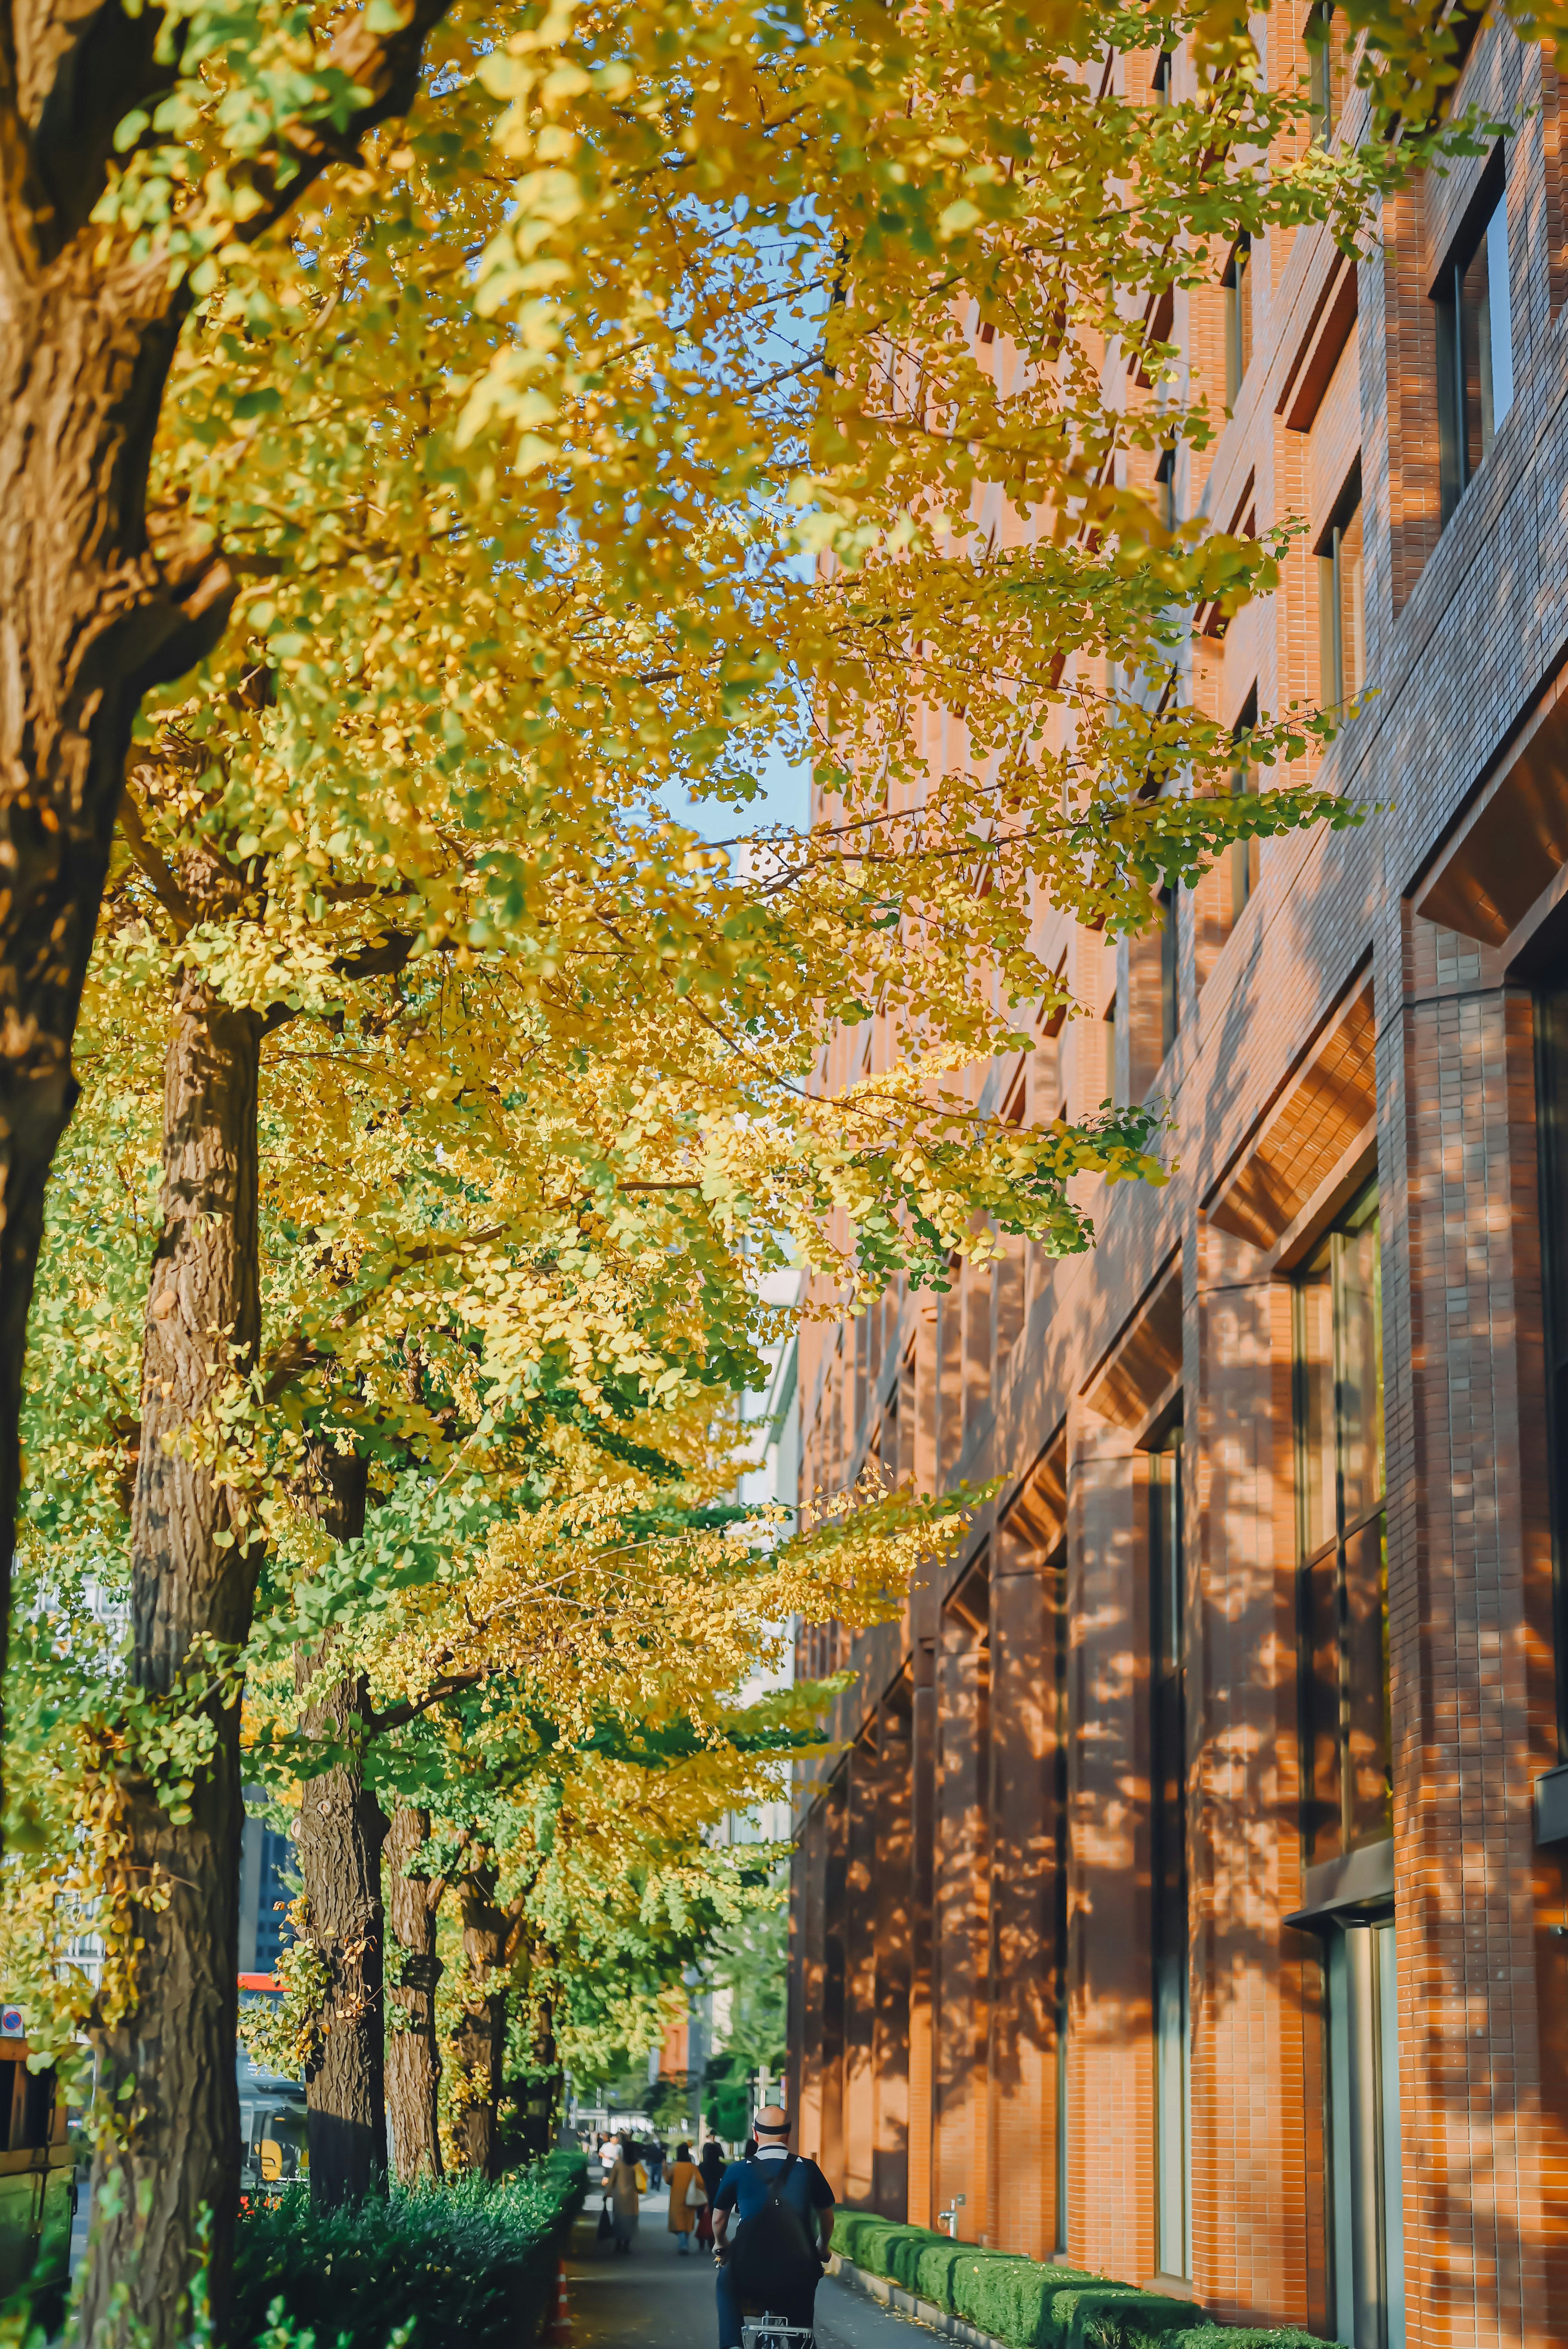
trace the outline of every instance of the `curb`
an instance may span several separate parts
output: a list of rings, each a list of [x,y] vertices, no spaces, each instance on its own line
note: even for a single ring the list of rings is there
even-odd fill
[[[861,2270],[840,2254],[832,2253],[826,2271],[890,2312],[975,2349],[1009,2349],[1005,2344],[934,2304],[926,2302],[886,2278]]]

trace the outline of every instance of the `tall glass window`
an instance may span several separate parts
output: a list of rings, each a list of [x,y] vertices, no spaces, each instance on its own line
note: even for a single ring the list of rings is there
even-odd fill
[[[1177,898],[1174,891],[1167,887],[1159,892],[1161,993],[1161,1059],[1168,1055],[1174,1044],[1180,1026],[1179,922]]]
[[[1325,706],[1340,707],[1359,694],[1366,681],[1365,574],[1360,465],[1357,461],[1330,523],[1318,543],[1320,620],[1320,693]]]
[[[1540,988],[1535,998],[1538,1133],[1545,1307],[1546,1390],[1553,1551],[1559,1756],[1568,1762],[1568,972],[1559,968]]]
[[[1443,521],[1450,516],[1467,483],[1487,456],[1514,397],[1506,196],[1500,153],[1489,175],[1480,222],[1468,224],[1461,243],[1450,255],[1434,289],[1438,330],[1440,497]]]
[[[1336,9],[1332,0],[1316,0],[1308,16],[1305,35],[1310,70],[1312,106],[1316,137],[1326,145],[1331,143],[1339,125],[1350,88],[1350,40],[1342,12]]]
[[[1056,2161],[1055,2193],[1055,2248],[1064,2253],[1068,2246],[1069,2158],[1068,2118],[1069,1947],[1069,1752],[1071,1733],[1067,1547],[1064,1541],[1057,1549],[1047,1570],[1055,1619],[1054,1665],[1056,1738],[1053,1764],[1053,1817],[1056,1868],[1052,1916],[1054,1951]]]
[[[1251,361],[1253,344],[1253,317],[1250,234],[1243,233],[1233,249],[1222,278],[1224,305],[1227,408],[1233,409]]]
[[[1162,2274],[1191,2276],[1189,1913],[1186,1856],[1186,1777],[1181,1523],[1181,1428],[1178,1423],[1149,1456],[1149,1550],[1150,1580],[1153,1968],[1156,2109],[1157,2257]]]
[[[1227,852],[1230,890],[1230,920],[1235,922],[1256,887],[1260,871],[1260,841],[1254,837],[1233,843]],[[1257,791],[1256,771],[1249,756],[1251,737],[1258,723],[1258,689],[1254,683],[1232,731],[1236,751],[1230,777],[1230,793],[1239,795]]]
[[[1327,2131],[1330,2175],[1329,2258],[1336,2338],[1348,2349],[1405,2349],[1404,2243],[1398,2077],[1396,1928],[1390,1917],[1354,1918],[1326,1936]]]
[[[1313,1253],[1296,1282],[1294,1318],[1305,1785],[1304,1831],[1307,1865],[1318,1865],[1392,1834],[1379,1226],[1376,1184],[1365,1190]]]

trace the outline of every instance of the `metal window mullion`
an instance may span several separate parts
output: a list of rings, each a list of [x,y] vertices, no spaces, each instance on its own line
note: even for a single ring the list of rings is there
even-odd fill
[[[1471,475],[1469,443],[1468,384],[1466,373],[1463,270],[1456,261],[1452,265],[1454,333],[1453,336],[1454,393],[1459,489],[1461,495]]]
[[[1345,1251],[1345,1235],[1336,1232],[1331,1236],[1330,1297],[1334,1382],[1336,1607],[1339,1703],[1338,1732],[1342,1849],[1347,1855],[1352,1848],[1353,1806],[1349,1736],[1351,1709],[1344,1464],[1342,1268]],[[1339,533],[1336,527],[1334,539],[1336,670],[1339,663],[1338,598]]]

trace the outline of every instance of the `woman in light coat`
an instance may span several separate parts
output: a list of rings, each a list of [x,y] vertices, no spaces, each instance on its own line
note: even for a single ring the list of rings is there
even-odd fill
[[[691,2158],[689,2144],[683,2143],[677,2146],[674,2163],[669,2172],[669,2204],[667,2225],[669,2231],[677,2235],[677,2252],[682,2255],[688,2254],[699,2215],[696,2208],[688,2206],[687,2194],[692,2182],[700,2179],[700,2173]]]
[[[640,2191],[645,2189],[646,2178],[636,2159],[637,2148],[630,2138],[621,2140],[618,2156],[606,2181],[611,2205],[613,2228],[617,2253],[629,2252],[639,2224]]]

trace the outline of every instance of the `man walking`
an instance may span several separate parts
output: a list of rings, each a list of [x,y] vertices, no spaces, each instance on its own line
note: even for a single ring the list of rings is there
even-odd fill
[[[832,2232],[834,2195],[816,2161],[793,2155],[789,2148],[789,2119],[779,2106],[761,2107],[754,2124],[757,2149],[754,2158],[727,2167],[714,2199],[714,2238],[718,2268],[717,2292],[720,2349],[741,2349],[742,2296],[749,2302],[764,2299],[769,2311],[790,2325],[811,2326],[816,2286],[828,2255]],[[775,2233],[775,2241],[797,2225],[804,2248],[803,2257],[758,2278],[758,2259],[747,2257],[742,2231],[775,2200],[796,2215]],[[732,2215],[738,2220],[735,2251],[741,2255],[738,2291],[728,2237]]]

